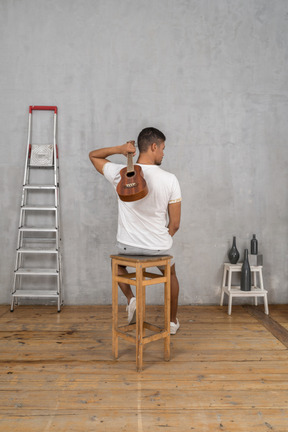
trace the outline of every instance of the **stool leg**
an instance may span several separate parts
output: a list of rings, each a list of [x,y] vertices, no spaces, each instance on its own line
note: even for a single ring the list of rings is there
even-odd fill
[[[171,276],[170,259],[165,266],[165,270],[164,274],[167,279],[167,282],[165,282],[164,287],[164,311],[165,327],[166,332],[167,330],[167,335],[164,340],[164,357],[165,361],[169,361],[170,359],[170,314],[171,288]]]
[[[260,287],[261,290],[264,290],[264,286],[263,279],[262,269],[260,269],[259,273]]]
[[[143,286],[142,287],[143,273],[142,266],[139,264],[137,264],[136,269],[136,327],[136,367],[138,372],[142,371],[143,365],[143,294],[142,290]]]
[[[118,273],[118,265],[112,258],[112,349],[114,358],[117,359],[118,357],[118,337],[117,333],[118,325],[118,284],[116,280],[115,279]]]
[[[231,291],[232,274],[231,270],[229,268],[228,273],[228,293],[229,291],[228,298],[228,315],[231,315],[232,309],[232,296],[233,298]]]
[[[257,286],[257,273],[255,270],[253,273],[253,280],[254,288],[258,287]],[[254,298],[254,305],[257,306],[258,304],[258,298],[256,295]]]
[[[145,335],[145,329],[144,324],[145,320],[146,306],[146,287],[144,286],[142,286],[142,309],[143,325],[143,338]],[[144,280],[143,273],[142,275],[142,280]]]
[[[231,293],[229,293],[228,300],[228,315],[231,315],[232,309],[232,297]]]
[[[267,295],[267,291],[264,295],[264,306],[265,314],[268,315],[269,315],[268,300]],[[260,289],[264,291],[264,284],[263,280],[262,267],[259,272],[260,285]]]
[[[265,314],[268,315],[269,315],[268,301],[267,297],[267,293],[265,293],[264,298],[264,306]]]
[[[225,285],[226,281],[226,267],[224,266],[223,276],[222,280],[221,293],[220,302],[220,306],[223,306],[224,296],[225,293],[224,290]]]

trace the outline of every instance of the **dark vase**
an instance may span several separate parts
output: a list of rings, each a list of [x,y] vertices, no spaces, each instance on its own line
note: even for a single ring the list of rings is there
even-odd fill
[[[245,249],[244,254],[244,259],[241,271],[241,282],[240,287],[242,291],[251,291],[251,272],[249,263],[248,258],[248,249]]]
[[[231,264],[237,264],[238,261],[240,256],[238,249],[237,251],[236,242],[236,237],[233,237],[233,242],[232,247],[228,253],[228,257]]]
[[[253,234],[253,238],[251,240],[251,254],[253,255],[257,255],[258,253],[258,242],[256,238],[256,236],[257,235]]]

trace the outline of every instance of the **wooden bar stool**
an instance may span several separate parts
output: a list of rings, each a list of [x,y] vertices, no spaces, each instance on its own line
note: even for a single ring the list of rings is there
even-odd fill
[[[118,358],[118,337],[122,338],[136,345],[136,365],[137,371],[141,371],[143,366],[143,349],[146,344],[160,339],[164,339],[164,357],[166,361],[170,361],[170,263],[172,256],[168,255],[154,256],[111,255],[112,263],[112,313],[113,317],[112,336],[113,355],[115,359]],[[145,321],[145,296],[146,286],[152,285],[164,283],[164,328],[152,324]],[[128,284],[136,286],[136,323],[118,327],[118,282],[122,282]],[[122,275],[118,275],[118,266],[134,267],[135,272]],[[164,275],[148,272],[147,269],[151,267],[158,267],[163,266]],[[153,335],[145,336],[145,329],[152,331]],[[132,330],[137,330],[135,335],[129,334]]]
[[[224,294],[227,294],[228,298],[228,315],[231,315],[232,309],[232,301],[233,297],[254,297],[254,300],[256,307],[258,302],[258,297],[263,297],[265,314],[269,314],[267,294],[267,290],[264,289],[263,277],[262,270],[262,266],[250,266],[251,272],[252,277],[253,275],[253,284],[250,291],[242,291],[239,286],[232,286],[232,277],[233,273],[240,273],[242,268],[242,263],[234,264],[224,263],[222,283],[221,289],[220,306],[223,306]],[[259,275],[259,288],[257,285],[257,275]]]

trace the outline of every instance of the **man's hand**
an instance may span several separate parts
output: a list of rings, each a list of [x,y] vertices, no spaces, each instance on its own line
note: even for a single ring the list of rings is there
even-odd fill
[[[103,148],[92,151],[89,154],[90,159],[92,163],[99,173],[103,174],[103,170],[104,166],[107,162],[111,162],[106,158],[115,154],[122,154],[126,157],[128,153],[133,153],[133,157],[136,154],[135,141],[129,140],[131,141],[128,141],[124,144],[119,146]]]
[[[128,153],[132,153],[134,157],[136,153],[135,142],[136,141],[131,140],[129,141],[128,141],[124,144],[121,147],[121,153],[126,156],[127,156]]]

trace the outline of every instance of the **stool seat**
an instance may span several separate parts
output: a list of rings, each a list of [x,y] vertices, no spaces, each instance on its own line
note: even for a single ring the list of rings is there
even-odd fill
[[[168,255],[157,255],[153,256],[141,255],[111,255],[112,265],[112,313],[113,317],[112,336],[112,343],[114,358],[118,358],[118,338],[124,339],[136,345],[136,365],[137,371],[141,371],[143,367],[143,349],[146,344],[160,339],[164,339],[164,357],[167,362],[170,358],[170,265],[172,256]],[[145,304],[146,286],[155,285],[158,284],[164,284],[164,328],[152,324],[145,321]],[[119,326],[118,321],[118,282],[122,282],[136,287],[136,323],[123,326]],[[136,271],[120,275],[118,273],[118,266],[130,267]],[[159,274],[145,270],[151,267],[160,267],[163,274]],[[154,334],[145,337],[145,329],[149,329]],[[135,336],[131,334],[131,330],[136,330]]]
[[[263,297],[264,303],[265,314],[269,314],[267,294],[267,290],[264,289],[263,276],[262,272],[263,266],[250,266],[251,274],[253,277],[253,284],[250,291],[242,291],[239,286],[232,286],[232,277],[234,272],[240,273],[242,269],[242,263],[232,264],[228,263],[224,263],[222,284],[221,291],[220,306],[223,306],[224,294],[227,294],[228,298],[228,315],[231,315],[232,309],[232,301],[233,297],[253,297],[256,307],[258,297]],[[257,285],[257,274],[259,277],[259,288]]]
[[[172,259],[173,257],[169,255],[143,255],[133,255],[120,254],[116,255],[112,255],[109,257],[114,258],[116,258],[120,260],[123,259],[124,261],[139,262],[153,262],[156,260],[165,260],[168,258]],[[151,265],[154,266],[154,264]]]

